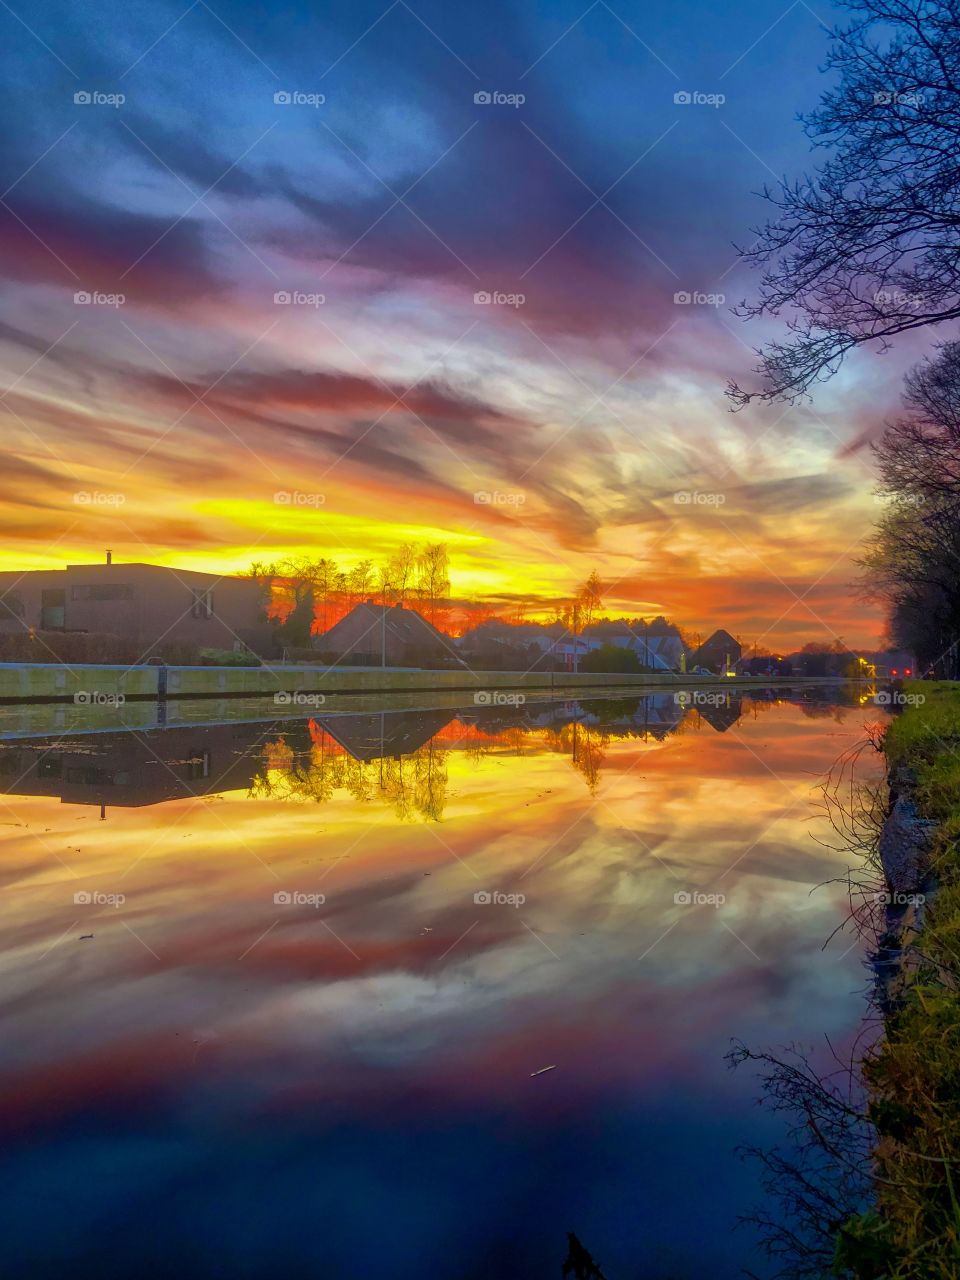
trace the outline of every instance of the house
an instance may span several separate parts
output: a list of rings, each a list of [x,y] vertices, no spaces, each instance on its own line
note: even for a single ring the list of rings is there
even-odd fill
[[[641,621],[631,625],[601,623],[585,628],[583,636],[592,651],[607,645],[631,649],[636,655],[642,667],[660,671],[670,671],[679,669],[683,647],[682,639],[676,629],[670,626],[653,629]]]
[[[314,638],[314,648],[330,659],[349,665],[363,666],[396,665],[418,666],[448,658],[454,652],[451,640],[416,611],[400,603],[390,606],[376,604],[369,600],[356,606],[328,630]]]
[[[470,654],[474,665],[482,665],[485,658],[495,656],[498,649],[515,654],[525,650],[535,651],[558,666],[571,670],[575,651],[580,658],[607,645],[631,649],[637,656],[641,666],[655,670],[678,670],[684,648],[678,629],[662,618],[650,622],[638,621],[630,624],[622,620],[603,620],[587,625],[574,641],[572,633],[561,621],[546,625],[533,623],[513,624],[491,619],[464,634],[460,642],[461,650]],[[524,665],[529,668],[540,663],[528,659]]]
[[[390,712],[322,717],[316,721],[318,727],[356,760],[367,761],[391,757],[397,759],[413,753],[430,741],[455,717],[453,711],[399,712]]]
[[[262,629],[259,617],[261,605],[258,587],[254,580],[138,563],[114,563],[108,551],[105,563],[67,565],[64,569],[0,573],[0,633],[39,631],[82,632],[117,637],[139,644],[146,655],[160,643],[180,643],[231,650],[240,641],[246,643]]]
[[[10,742],[0,756],[0,794],[58,797],[62,803],[117,808],[132,808],[225,791],[247,791],[262,763],[263,725],[258,723],[187,726],[89,735],[27,738]]]
[[[724,629],[718,629],[693,653],[688,662],[688,668],[701,667],[714,673],[719,674],[727,670],[732,670],[741,658],[741,644]]]

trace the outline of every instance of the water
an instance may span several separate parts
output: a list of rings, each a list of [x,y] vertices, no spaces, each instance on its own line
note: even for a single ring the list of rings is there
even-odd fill
[[[848,1044],[862,1016],[863,960],[850,935],[821,947],[846,910],[841,888],[811,889],[841,871],[845,860],[817,843],[816,780],[877,716],[810,690],[683,706],[672,695],[482,708],[447,701],[425,711],[324,708],[307,721],[257,703],[170,705],[177,724],[150,729],[156,708],[120,708],[139,728],[87,733],[76,709],[3,709],[0,721],[0,836],[4,885],[0,1017],[1,1125],[0,1268],[9,1275],[126,1277],[555,1278],[573,1229],[614,1280],[766,1274],[752,1234],[734,1224],[761,1196],[755,1169],[734,1148],[777,1141],[783,1124],[755,1105],[756,1081],[723,1062],[733,1037],[755,1046]]]

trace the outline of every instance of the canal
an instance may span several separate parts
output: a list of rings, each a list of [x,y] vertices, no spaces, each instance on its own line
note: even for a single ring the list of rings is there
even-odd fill
[[[500,1280],[557,1277],[573,1230],[614,1280],[769,1274],[752,1231],[735,1225],[762,1197],[756,1167],[736,1149],[784,1141],[784,1120],[756,1105],[757,1081],[723,1061],[734,1038],[761,1050],[797,1043],[817,1054],[848,1048],[860,1029],[867,979],[861,947],[845,932],[823,946],[848,909],[843,886],[816,887],[844,871],[845,857],[828,849],[816,783],[883,713],[833,688],[714,692],[594,699],[287,715],[245,704],[242,720],[209,724],[209,705],[167,727],[41,723],[36,712],[5,707],[0,723],[0,866],[4,882],[0,1012],[0,1268],[6,1275],[128,1277]]]

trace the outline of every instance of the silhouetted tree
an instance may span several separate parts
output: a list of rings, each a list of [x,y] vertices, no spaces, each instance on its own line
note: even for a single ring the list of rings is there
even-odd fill
[[[301,594],[299,599],[277,631],[284,646],[303,648],[309,646],[315,615],[315,601],[312,588],[308,585]]]
[[[568,1232],[568,1254],[562,1268],[562,1277],[572,1277],[576,1280],[606,1280],[606,1278],[595,1260],[582,1244],[574,1232]]]
[[[960,342],[945,343],[935,358],[922,363],[906,377],[905,414],[890,426],[875,448],[880,474],[879,495],[889,500],[859,562],[865,572],[860,582],[865,594],[886,604],[893,643],[912,650],[923,667],[932,666],[942,675],[953,676],[960,672],[957,656],[960,643]]]
[[[848,351],[874,341],[884,350],[893,335],[960,317],[960,255],[956,254],[960,219],[960,10],[955,0],[839,0],[855,16],[849,26],[834,28],[826,70],[839,74],[839,85],[823,94],[819,109],[804,118],[805,130],[816,146],[831,149],[832,155],[817,172],[764,193],[778,211],[743,257],[764,270],[758,300],[740,306],[743,317],[791,313],[790,338],[770,344],[760,352],[760,388],[748,391],[732,383],[729,394],[738,406],[754,398],[796,400],[815,382],[833,375]]]

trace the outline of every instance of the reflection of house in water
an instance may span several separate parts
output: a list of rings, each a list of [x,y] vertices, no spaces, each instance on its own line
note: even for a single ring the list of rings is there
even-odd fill
[[[390,757],[396,758],[414,752],[435,737],[456,716],[454,711],[436,710],[421,712],[390,712],[324,717],[316,717],[316,724],[356,760],[369,760]]]
[[[718,732],[722,733],[738,722],[742,715],[742,699],[739,695],[725,694],[723,703],[717,705],[698,701],[696,709],[701,718],[705,720]]]
[[[530,706],[526,708],[523,723],[530,728],[558,728],[577,722],[601,728],[611,736],[622,734],[651,736],[660,739],[675,731],[683,719],[684,708],[676,699],[673,691],[630,696],[588,699]],[[478,717],[478,723],[485,724],[491,720],[497,723],[504,722],[504,717],[495,713],[491,716]],[[513,719],[504,723],[516,724],[518,720]]]
[[[264,733],[264,724],[250,723],[197,727],[181,727],[137,733],[123,732],[18,740],[0,746],[0,791],[23,795],[58,797],[63,803],[133,807],[187,797],[249,787],[259,760],[254,753]]]
[[[58,797],[63,803],[131,807],[227,791],[254,790],[264,775],[264,743],[280,738],[291,760],[303,760],[325,744],[325,754],[365,762],[419,757],[430,744],[440,751],[468,751],[480,746],[519,750],[525,735],[574,753],[574,760],[585,759],[587,747],[619,738],[641,738],[661,741],[677,731],[689,708],[673,690],[638,695],[529,703],[516,706],[477,706],[443,709],[330,714],[305,720],[285,718],[132,731],[19,738],[0,742],[0,793]],[[741,718],[741,697],[730,693],[721,706],[697,702],[696,711],[715,730],[722,733]],[[585,731],[567,742],[567,729]]]

